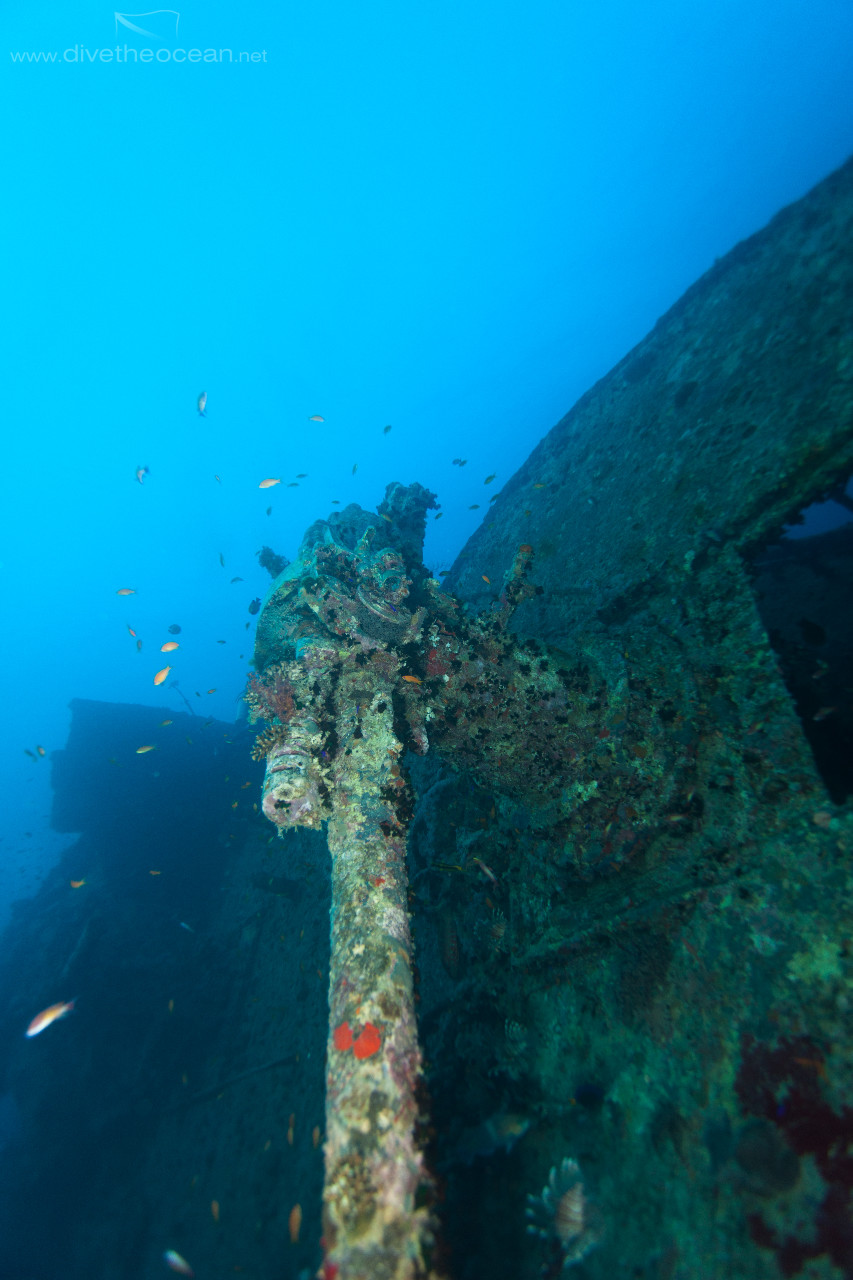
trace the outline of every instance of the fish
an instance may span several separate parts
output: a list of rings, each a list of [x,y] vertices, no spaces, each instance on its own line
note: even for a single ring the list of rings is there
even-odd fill
[[[266,478],[258,484],[259,489],[268,489],[280,483],[280,478]]]
[[[161,727],[165,727],[171,725],[174,721],[171,719],[166,719],[159,723]]]
[[[392,523],[392,520],[390,516],[384,513],[381,513],[381,518],[387,522]]]
[[[73,889],[77,889],[84,886],[86,883],[85,879],[78,880],[70,880],[69,883]]]
[[[480,1158],[491,1156],[501,1149],[508,1151],[529,1129],[531,1125],[530,1119],[516,1113],[496,1113],[479,1125],[463,1129],[453,1153],[452,1163],[470,1164]]]
[[[295,1113],[291,1113],[289,1117],[289,1121],[287,1133],[287,1139],[288,1145],[293,1145],[294,1139],[294,1129],[296,1116]]]
[[[225,566],[225,562],[223,554],[220,551],[219,556],[220,565],[223,567]]]
[[[174,641],[169,641],[160,646],[160,652],[171,652],[178,649],[180,646],[178,642]]]
[[[532,486],[536,489],[541,489],[545,487],[545,484],[541,482],[537,482]]]
[[[488,878],[497,886],[499,882],[493,871],[478,857],[474,856],[472,860],[476,863]]]
[[[340,501],[338,500],[331,500],[331,505],[340,505]]]
[[[161,871],[157,869],[150,869],[148,874],[154,877],[157,877],[161,875]]]
[[[167,679],[168,675],[171,670],[171,666],[166,666],[155,674],[152,682],[156,685],[161,685]]]
[[[479,509],[480,505],[475,503],[468,507],[469,510],[474,510]]]
[[[269,516],[272,514],[272,506],[271,506],[266,509],[266,515]]]
[[[260,611],[261,605],[261,601],[259,597],[253,600],[248,607],[249,613],[254,616]]]
[[[144,754],[156,749],[156,745],[152,744],[147,744],[149,745],[144,745],[137,749],[136,750],[136,754]]]
[[[238,576],[231,579],[230,585],[236,584],[236,583],[244,581],[241,577]]]
[[[356,473],[358,469],[358,465],[357,463],[353,465],[352,470],[353,477]]]
[[[298,473],[296,478],[299,480],[303,479],[308,477],[308,473]]]
[[[315,1149],[318,1147],[321,1136],[321,1131],[319,1126],[315,1125],[312,1131],[312,1144]]]
[[[172,624],[166,629],[170,632],[168,633],[178,635],[181,631],[181,627],[177,624]]]
[[[135,589],[126,588],[122,588],[117,590],[116,594],[120,596],[128,596],[136,593]]]
[[[179,927],[191,933],[196,931],[184,921],[179,922]]]
[[[292,1244],[297,1244],[299,1240],[300,1232],[302,1221],[302,1210],[300,1204],[296,1203],[293,1207],[290,1212],[288,1221],[290,1238]]]
[[[32,1038],[38,1035],[54,1022],[65,1017],[72,1012],[75,1006],[75,1000],[65,1003],[57,1003],[43,1010],[33,1018],[28,1027],[25,1034],[27,1038]]]
[[[197,409],[200,416],[206,416],[207,393],[203,391],[198,395],[197,402]]]
[[[493,482],[496,477],[497,473],[493,473],[486,477],[484,481],[484,485],[488,485]]]
[[[289,487],[299,487],[299,483],[296,481],[292,482],[291,482],[286,486]]]
[[[179,1274],[191,1277],[194,1277],[194,1271],[187,1262],[177,1251],[169,1249],[163,1253],[163,1260],[169,1268]]]
[[[827,718],[839,709],[835,706],[826,706],[819,709],[812,718],[814,722],[821,722]]]
[[[214,478],[217,482],[221,484],[221,480],[218,474],[214,474]]]
[[[145,466],[143,467],[138,467],[135,472],[136,479],[141,485],[144,481],[145,476],[149,474],[149,468]]]
[[[324,422],[324,418],[320,415],[313,415],[307,420],[314,422]]]
[[[137,634],[128,624],[127,628],[128,632],[129,633],[131,637],[136,638]]]
[[[137,652],[142,652],[143,643],[141,639],[137,639],[136,646]]]
[[[434,517],[436,521],[442,517],[444,513],[443,512],[439,512]]]
[[[216,688],[215,687],[207,690],[208,695],[213,694],[216,692]]]
[[[490,580],[486,575],[481,575],[483,581],[487,583],[489,585],[491,585]]]
[[[212,1215],[214,1222],[218,1223],[220,1219],[220,1206],[217,1200],[213,1199],[210,1206]]]
[[[174,1010],[175,1003],[173,998],[170,998],[168,1002],[168,1012],[171,1014]]]
[[[416,676],[412,675],[403,675],[402,680],[409,683],[418,684],[422,684],[422,679]]]
[[[43,746],[37,745],[36,748],[37,754],[41,757],[45,757],[46,751]]]
[[[216,643],[222,645],[224,645],[228,642],[224,640],[217,640]]]
[[[383,429],[383,434],[386,435],[390,432],[392,428],[392,424],[387,424]]]
[[[466,465],[467,461],[460,458],[456,458],[452,460],[452,465],[456,465],[460,467],[460,468]]]

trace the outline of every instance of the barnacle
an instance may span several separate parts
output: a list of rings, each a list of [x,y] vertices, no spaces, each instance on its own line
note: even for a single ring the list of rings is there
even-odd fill
[[[600,1232],[596,1215],[586,1198],[580,1169],[576,1161],[565,1157],[560,1166],[551,1168],[548,1181],[540,1196],[528,1195],[526,1214],[528,1221],[527,1231],[541,1238],[555,1240],[562,1254],[562,1270],[566,1269],[583,1258],[599,1240]]]

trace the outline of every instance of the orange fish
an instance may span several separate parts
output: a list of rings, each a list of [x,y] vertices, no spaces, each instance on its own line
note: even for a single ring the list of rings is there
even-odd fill
[[[137,637],[137,633],[128,625],[127,630],[131,637],[135,638]]]
[[[296,1203],[291,1210],[289,1217],[289,1231],[292,1244],[298,1244],[302,1221],[302,1212],[300,1204]]]
[[[159,723],[161,727],[165,727],[170,725],[174,722],[171,719],[167,719]]]
[[[159,876],[161,875],[161,871],[159,870],[150,870],[148,875],[155,876]]]
[[[40,757],[45,757],[46,751],[44,747],[40,745],[36,745],[36,751]]]
[[[312,1131],[312,1143],[315,1150],[318,1146],[320,1141],[321,1135],[320,1127],[316,1125]]]
[[[136,593],[135,589],[126,588],[122,588],[117,590],[116,594],[120,596],[128,596]]]
[[[211,1213],[214,1221],[218,1223],[220,1219],[220,1209],[219,1202],[215,1199],[211,1201]]]
[[[160,652],[171,652],[178,649],[180,646],[178,642],[171,641],[163,644],[160,648]]]
[[[307,420],[314,422],[324,422],[324,418],[319,415],[313,415]]]
[[[419,684],[422,683],[421,678],[411,675],[405,675],[402,677],[403,681],[415,684]]]
[[[154,674],[153,683],[156,685],[161,685],[166,679],[171,669],[169,665]]]
[[[483,581],[490,585],[490,579],[485,575],[481,575]]]
[[[146,744],[135,750],[137,754],[144,754],[156,749],[156,745],[152,744]]]
[[[258,484],[259,489],[268,489],[280,483],[280,478],[266,478]]]
[[[200,416],[206,416],[205,410],[207,401],[207,393],[202,390],[197,399],[197,408]]]
[[[210,695],[216,692],[216,687],[210,689],[206,692]]]
[[[75,1000],[65,1003],[57,1003],[41,1011],[30,1023],[25,1034],[29,1039],[39,1034],[54,1022],[68,1015],[74,1008]]]
[[[73,889],[77,889],[84,886],[86,883],[85,879],[78,880],[70,880],[69,883]]]

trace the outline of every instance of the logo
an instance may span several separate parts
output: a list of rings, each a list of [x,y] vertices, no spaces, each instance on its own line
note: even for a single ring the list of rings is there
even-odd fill
[[[144,13],[130,14],[120,13],[114,10],[115,28],[117,37],[119,24],[136,33],[161,41],[171,37],[171,16],[175,17],[174,36],[177,38],[180,13],[173,10],[157,10]],[[145,18],[150,19],[159,17],[163,15],[159,22],[151,23],[159,30],[150,30],[135,23],[130,19]]]

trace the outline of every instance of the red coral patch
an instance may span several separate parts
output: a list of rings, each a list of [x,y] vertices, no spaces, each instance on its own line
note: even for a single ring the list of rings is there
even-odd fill
[[[347,1051],[353,1046],[353,1034],[348,1022],[344,1022],[337,1027],[333,1034],[333,1041],[336,1049],[340,1051]]]
[[[381,1037],[377,1028],[372,1023],[367,1023],[354,1043],[353,1051],[356,1058],[365,1059],[376,1053],[381,1048]]]

